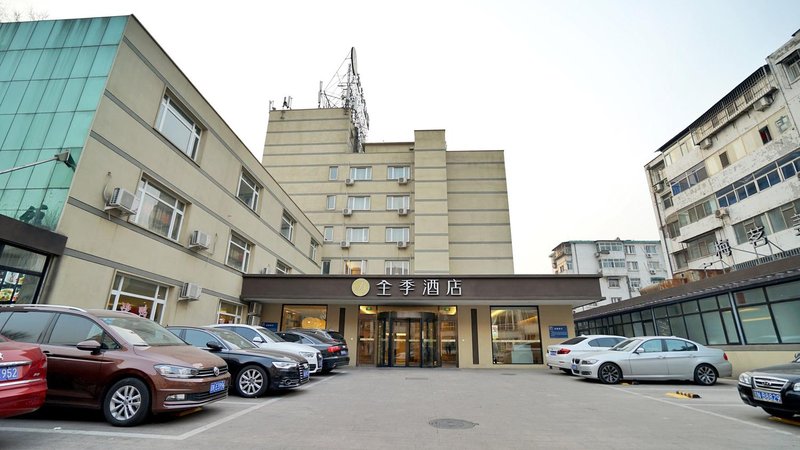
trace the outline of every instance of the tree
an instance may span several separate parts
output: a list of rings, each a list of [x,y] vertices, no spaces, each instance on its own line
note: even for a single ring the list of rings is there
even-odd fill
[[[43,11],[35,10],[32,5],[26,12],[16,9],[10,9],[2,2],[0,2],[0,22],[11,22],[45,20],[48,16],[47,12]]]

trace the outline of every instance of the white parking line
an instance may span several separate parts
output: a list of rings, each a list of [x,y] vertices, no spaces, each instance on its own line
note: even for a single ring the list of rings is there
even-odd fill
[[[147,433],[119,432],[79,430],[48,429],[17,427],[8,427],[0,426],[0,431],[33,433],[46,434],[61,434],[90,436],[111,437],[136,438],[168,440],[179,441],[184,440],[257,410],[281,400],[286,397],[284,396],[256,404],[249,408],[242,410],[206,425],[201,426],[179,435],[167,435]],[[235,404],[252,404],[252,403],[229,401],[221,401],[218,403]],[[315,383],[317,385],[334,378],[330,377]]]
[[[650,397],[650,396],[638,393],[622,388],[610,386],[606,386],[605,387],[622,392],[655,401],[668,404],[701,413],[736,422],[742,424],[790,436],[796,436],[796,434],[746,421],[728,416],[709,411],[707,411],[683,404],[658,398]]]

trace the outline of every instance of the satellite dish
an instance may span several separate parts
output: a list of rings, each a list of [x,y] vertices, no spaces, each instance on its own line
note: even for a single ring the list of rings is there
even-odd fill
[[[357,68],[357,63],[356,52],[355,47],[351,47],[351,65],[353,74],[357,74],[358,73]]]

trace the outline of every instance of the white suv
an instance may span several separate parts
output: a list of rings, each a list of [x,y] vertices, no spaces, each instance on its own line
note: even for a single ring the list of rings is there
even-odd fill
[[[318,373],[322,371],[322,355],[320,351],[311,346],[286,341],[272,331],[260,326],[255,326],[240,324],[214,324],[209,327],[221,328],[232,331],[238,334],[261,348],[265,348],[286,351],[298,354],[309,362],[309,373]]]

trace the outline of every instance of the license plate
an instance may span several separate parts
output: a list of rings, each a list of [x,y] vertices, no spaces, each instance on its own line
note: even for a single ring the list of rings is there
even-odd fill
[[[347,355],[348,353],[348,351],[346,350],[342,350],[341,353],[341,355]]]
[[[549,355],[552,356],[556,356],[557,354],[557,352],[553,350],[554,351],[549,351]]]
[[[309,369],[304,369],[303,372],[303,378],[308,378],[309,376]]]
[[[774,403],[778,403],[778,404],[782,403],[781,397],[779,393],[767,392],[756,390],[754,390],[753,393],[754,398],[758,400]]]
[[[577,371],[578,369],[578,368],[577,364],[573,364],[575,363],[571,364],[571,370]]]
[[[21,375],[19,366],[11,366],[9,367],[0,368],[0,381],[8,381],[18,379]]]
[[[223,381],[218,381],[211,383],[209,393],[214,393],[219,392],[225,390],[225,382]]]

